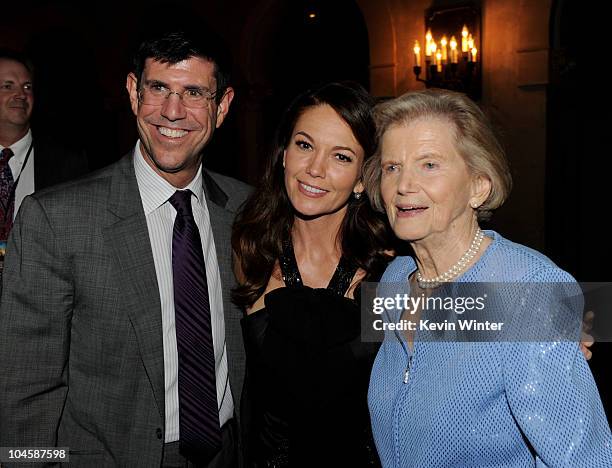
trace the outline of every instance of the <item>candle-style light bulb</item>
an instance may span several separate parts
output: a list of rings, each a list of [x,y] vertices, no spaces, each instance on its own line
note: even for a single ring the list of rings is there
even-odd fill
[[[430,51],[432,58],[433,62],[431,63],[434,65],[436,65],[436,58],[437,46],[436,42],[432,40],[430,46]]]
[[[455,36],[452,36],[450,41],[449,44],[451,49],[450,54],[451,63],[457,63],[457,42],[455,38]]]
[[[469,33],[469,31],[466,25],[464,25],[462,31],[462,43],[461,41],[462,46],[461,47],[463,53],[468,52],[468,45],[467,41]]]
[[[414,53],[415,62],[415,66],[420,67],[421,65],[421,63],[420,46],[418,41],[415,41],[415,44],[413,49]]]
[[[474,40],[472,34],[469,34],[467,44],[468,42],[468,50],[470,50],[474,48]]]
[[[441,51],[437,51],[436,56],[436,68],[437,72],[441,72],[442,70],[442,53]]]
[[[426,36],[426,41],[425,48],[426,56],[429,57],[431,56],[431,44],[433,37],[431,31],[431,29],[428,29],[425,38]]]
[[[477,62],[477,48],[473,47],[471,50],[471,61],[473,62]]]
[[[442,60],[445,64],[448,60],[447,42],[448,43],[446,36],[444,35],[441,40],[440,42],[441,46]]]

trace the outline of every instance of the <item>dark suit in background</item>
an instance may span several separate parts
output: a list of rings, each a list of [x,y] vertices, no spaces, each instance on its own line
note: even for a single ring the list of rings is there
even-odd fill
[[[47,137],[39,137],[38,132],[34,132],[34,150],[35,154],[34,175],[35,191],[40,190],[57,184],[75,179],[86,174],[89,168],[89,164],[88,159],[84,151],[75,149],[64,145],[59,144]]]
[[[33,164],[34,170],[33,174],[34,180],[34,192],[63,182],[74,179],[87,173],[88,171],[88,161],[84,152],[60,145],[47,138],[39,138],[37,135],[35,141],[33,138],[33,151],[25,165]],[[2,278],[5,270],[0,266],[0,296],[2,292]],[[16,202],[15,207],[15,214],[18,210],[19,206]],[[0,257],[0,264],[2,264],[4,259]]]

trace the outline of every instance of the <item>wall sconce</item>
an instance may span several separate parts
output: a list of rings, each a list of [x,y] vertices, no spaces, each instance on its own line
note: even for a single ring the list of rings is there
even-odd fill
[[[481,94],[482,47],[480,42],[481,34],[481,9],[473,5],[448,8],[432,8],[425,11],[425,24],[426,34],[423,48],[417,39],[413,46],[414,60],[413,71],[418,81],[425,83],[426,87],[432,87],[448,89],[465,93],[473,99],[478,100]]]

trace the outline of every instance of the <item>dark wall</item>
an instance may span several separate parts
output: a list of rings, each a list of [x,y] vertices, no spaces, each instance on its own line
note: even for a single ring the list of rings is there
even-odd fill
[[[225,40],[234,58],[234,83],[237,92],[230,115],[207,149],[205,164],[219,171],[253,182],[257,180],[265,153],[265,146],[283,109],[297,92],[318,81],[336,79],[351,79],[369,85],[367,29],[353,0],[340,0],[332,2],[295,1],[177,2],[170,3],[158,0],[121,2],[117,1],[73,3],[55,0],[50,2],[34,2],[9,8],[5,16],[13,18],[0,35],[0,45],[26,51],[34,59],[36,66],[36,100],[33,127],[38,133],[48,133],[61,140],[87,150],[94,168],[103,166],[116,160],[133,146],[137,135],[125,88],[125,78],[131,67],[131,56],[143,33],[152,29],[179,27],[186,24],[211,29]],[[265,24],[257,23],[249,35],[244,30],[263,7],[274,13]],[[244,62],[245,50],[254,39],[260,43],[248,53],[248,61]],[[254,106],[258,111],[249,113],[247,109]],[[246,111],[249,120],[240,119]],[[246,67],[257,68],[254,74]]]
[[[551,20],[551,83],[548,90],[546,220],[546,253],[562,267],[570,272],[580,281],[599,282],[610,281],[612,276],[609,266],[612,262],[612,250],[609,246],[609,229],[605,226],[608,216],[610,199],[610,177],[612,173],[612,151],[607,147],[612,124],[608,93],[592,81],[597,72],[596,64],[601,58],[598,48],[591,45],[605,42],[606,25],[603,18],[585,18],[584,5],[575,0],[557,0],[553,6]],[[609,418],[612,410],[612,380],[609,375],[609,360],[612,355],[612,343],[599,342],[593,346],[594,356],[590,364],[597,381]],[[612,304],[604,305],[604,309],[595,310],[596,328],[603,329]],[[592,34],[584,35],[575,24],[589,24]]]

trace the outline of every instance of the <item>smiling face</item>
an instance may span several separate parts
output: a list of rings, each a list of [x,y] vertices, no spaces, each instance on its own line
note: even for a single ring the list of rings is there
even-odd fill
[[[349,199],[353,191],[359,192],[363,190],[360,180],[360,171],[364,156],[363,150],[356,139],[347,123],[329,105],[323,104],[304,111],[295,124],[288,146],[284,152],[285,186],[291,203],[296,211],[305,217],[318,217],[326,215],[343,216]]]
[[[25,66],[17,61],[6,59],[0,59],[0,130],[4,133],[10,134],[19,137],[25,135],[28,129],[34,101],[32,86],[32,79],[31,75]]]
[[[417,120],[406,125],[391,126],[384,134],[381,143],[381,164],[382,168],[381,193],[390,223],[395,233],[400,239],[410,241],[433,241],[444,245],[447,240],[463,236],[472,228],[476,216],[472,206],[479,206],[486,198],[490,190],[490,183],[487,179],[471,175],[463,158],[457,151],[453,125],[444,120],[433,118]]]
[[[137,122],[143,156],[152,168],[175,187],[182,188],[189,184],[196,174],[202,159],[202,150],[210,139],[215,129],[219,127],[227,114],[233,95],[233,90],[228,88],[220,103],[210,100],[204,108],[189,108],[184,105],[180,96],[173,93],[159,105],[149,105],[139,101],[138,88],[138,80],[134,74],[129,74],[127,81],[127,86],[133,111],[137,118]],[[212,62],[198,57],[192,57],[174,64],[162,63],[151,58],[146,60],[141,79],[141,85],[146,86],[153,84],[178,93],[195,89],[207,90],[214,93],[217,89],[214,74],[215,66]]]

